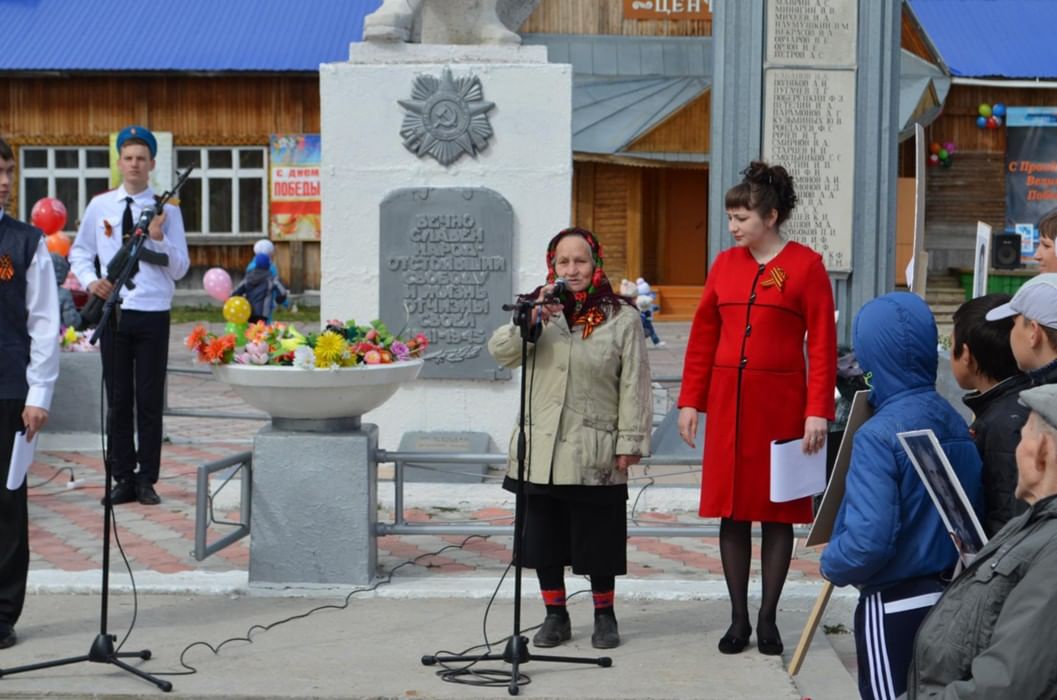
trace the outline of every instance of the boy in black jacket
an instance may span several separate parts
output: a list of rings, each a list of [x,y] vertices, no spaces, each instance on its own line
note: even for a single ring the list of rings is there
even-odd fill
[[[989,294],[965,302],[953,315],[954,325],[950,363],[953,374],[960,387],[972,391],[963,397],[963,402],[972,410],[974,417],[970,430],[983,462],[983,489],[985,513],[982,525],[988,537],[993,537],[1008,520],[1027,509],[1027,505],[1015,497],[1017,474],[1015,451],[1029,410],[1018,402],[1019,391],[1031,387],[1031,379],[1019,371],[1008,339],[1014,322],[1012,317],[990,322],[984,320],[989,310],[1011,301],[1009,294]]]

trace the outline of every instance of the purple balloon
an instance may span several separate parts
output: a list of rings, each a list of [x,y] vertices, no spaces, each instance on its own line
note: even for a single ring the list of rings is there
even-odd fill
[[[942,147],[948,151],[948,153],[952,154],[956,151],[956,146],[954,142],[946,142]]]
[[[233,286],[230,275],[223,269],[218,267],[208,269],[203,278],[203,290],[211,297],[219,301],[224,301],[230,297]]]

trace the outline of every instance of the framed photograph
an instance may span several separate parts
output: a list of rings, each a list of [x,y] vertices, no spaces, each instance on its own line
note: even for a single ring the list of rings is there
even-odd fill
[[[946,528],[956,545],[960,544],[960,554],[965,562],[972,559],[987,542],[987,538],[963,489],[936,437],[930,429],[897,433],[898,437],[926,488]]]

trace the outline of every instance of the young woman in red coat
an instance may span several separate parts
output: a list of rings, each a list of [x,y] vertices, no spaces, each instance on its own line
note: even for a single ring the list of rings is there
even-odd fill
[[[770,441],[802,437],[805,454],[824,448],[828,420],[833,420],[836,365],[836,339],[832,290],[821,256],[803,245],[783,239],[779,229],[797,202],[791,177],[784,168],[754,161],[744,173],[744,181],[726,192],[727,223],[736,245],[720,254],[713,263],[691,329],[684,365],[679,421],[680,436],[693,448],[699,411],[707,414],[700,508],[701,517],[720,517],[720,552],[732,607],[732,623],[718,645],[722,653],[740,653],[747,645],[752,631],[747,604],[752,521],[762,522],[762,600],[757,623],[757,644],[761,654],[780,655],[783,647],[776,623],[777,607],[793,550],[793,523],[812,522],[811,498],[782,503],[770,502]]]

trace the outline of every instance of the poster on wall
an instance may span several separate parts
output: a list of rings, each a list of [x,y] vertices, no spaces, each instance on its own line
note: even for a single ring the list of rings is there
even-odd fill
[[[155,194],[160,195],[169,190],[173,183],[174,166],[173,149],[173,132],[152,131],[157,143],[157,152],[155,158],[155,167],[151,174],[150,185]],[[118,154],[116,148],[116,143],[118,132],[110,132],[109,137],[110,155],[109,164],[110,173],[109,177],[111,189],[117,188],[123,182],[118,166]]]
[[[321,186],[320,182],[321,144],[320,134],[275,134],[270,137],[269,228],[269,238],[279,241],[300,240],[318,241],[321,237]]]
[[[1021,234],[1021,263],[1034,264],[1033,255],[1038,243],[1037,221],[1057,206],[1057,107],[1008,107],[1007,111],[1006,182],[1006,233]]]

